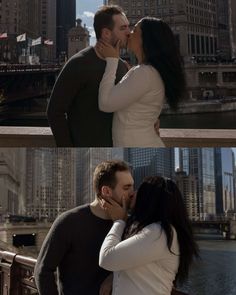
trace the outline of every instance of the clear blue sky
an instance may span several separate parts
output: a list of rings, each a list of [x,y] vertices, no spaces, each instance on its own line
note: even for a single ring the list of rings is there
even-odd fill
[[[93,19],[94,13],[102,4],[103,6],[103,0],[76,0],[76,14],[77,18],[81,18],[84,25],[85,23],[90,32],[91,37],[90,42],[93,45],[95,41],[95,37],[93,27]]]

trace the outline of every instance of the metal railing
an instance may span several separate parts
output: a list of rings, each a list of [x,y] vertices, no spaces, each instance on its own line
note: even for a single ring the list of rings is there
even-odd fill
[[[38,294],[37,288],[36,288],[33,275],[34,268],[36,261],[36,259],[15,254],[11,252],[5,251],[0,251],[0,295],[34,295]]]
[[[59,71],[62,67],[61,65],[57,64],[47,64],[31,65],[25,64],[27,65],[19,64],[6,64],[4,65],[0,65],[0,73],[5,73],[24,72],[31,72],[46,71],[50,71],[48,72],[55,71]]]

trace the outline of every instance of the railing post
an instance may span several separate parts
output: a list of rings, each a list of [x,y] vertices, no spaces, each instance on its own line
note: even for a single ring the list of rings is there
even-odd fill
[[[13,295],[15,274],[14,264],[14,260],[16,255],[15,253],[12,253],[4,251],[0,253],[1,260],[0,261],[1,282],[1,295]]]
[[[36,288],[33,275],[35,263],[36,263],[36,260],[28,257],[20,256],[22,255],[17,255],[15,258],[16,267],[17,271],[17,281],[16,283],[17,289],[21,290],[21,292],[12,294],[13,295],[19,295],[23,294],[27,295],[28,294],[34,295],[38,294],[37,288]]]
[[[0,295],[34,295],[38,294],[37,288],[36,288],[33,276],[33,272],[36,261],[36,259],[19,255],[17,255],[14,253],[4,251],[0,251]]]

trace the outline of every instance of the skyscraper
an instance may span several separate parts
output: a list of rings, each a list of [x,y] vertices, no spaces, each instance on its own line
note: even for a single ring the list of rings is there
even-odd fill
[[[76,151],[76,192],[76,201],[77,205],[88,203],[94,200],[95,194],[93,187],[93,173],[96,166],[101,162],[105,160],[118,159],[123,160],[124,156],[123,149],[117,148],[81,148]]]
[[[3,215],[10,214],[19,214],[22,209],[22,198],[24,194],[25,172],[25,149],[6,149],[2,148],[0,151],[0,212],[0,221],[3,217]]]
[[[48,39],[53,40],[54,46],[49,47],[41,45],[35,46],[34,50],[40,57],[42,61],[54,60],[56,56],[56,21],[57,23],[56,14],[57,0],[18,0],[12,1],[2,0],[0,3],[1,4],[0,15],[0,32],[8,32],[8,38],[0,44],[0,51],[2,51],[1,44],[5,50],[7,47],[7,51],[0,54],[0,57],[5,54],[5,60],[7,61],[18,62],[18,56],[21,52],[21,49],[29,48],[30,42],[28,44],[28,39],[34,39],[42,37],[42,41]],[[18,43],[16,41],[16,36],[26,33],[26,41]],[[29,50],[28,50],[27,54],[29,54]]]
[[[68,56],[68,34],[69,30],[75,26],[76,22],[76,0],[57,0],[56,16],[57,18],[56,30],[57,30],[56,34],[57,38],[57,58],[64,55]]]
[[[2,0],[0,3],[1,4],[0,7],[0,31],[1,33],[5,32],[9,35],[13,34],[17,34],[18,30],[18,18],[19,4],[19,0],[15,1]]]
[[[221,58],[228,59],[231,57],[230,35],[229,24],[230,26],[229,17],[229,1],[227,0],[217,0],[218,6],[218,32],[219,40],[218,53]]]
[[[234,0],[228,0],[229,2],[229,28],[230,34],[231,52],[231,57],[234,59],[236,59],[236,1]]]
[[[46,217],[51,221],[55,219],[58,215],[67,210],[73,208],[76,204],[76,176],[75,153],[75,149],[57,149],[38,148],[34,149],[27,149],[26,160],[26,177],[27,181],[26,186],[26,194],[25,198],[26,214],[32,216],[39,218]]]
[[[192,220],[195,220],[199,218],[199,214],[197,208],[198,208],[197,203],[197,181],[195,176],[191,175],[187,175],[187,173],[182,171],[177,171],[175,175],[176,184],[181,192],[185,203],[189,218]]]
[[[56,11],[57,7],[57,0],[40,0],[41,1],[40,18],[40,32],[39,36],[41,36],[43,40],[48,39],[52,40],[54,45],[49,48],[49,47],[45,46],[41,46],[41,54],[40,52],[41,57],[44,61],[53,60],[55,60],[56,55],[57,41],[56,27],[57,21],[57,15]]]
[[[169,178],[174,178],[175,169],[174,148],[130,148],[125,151],[125,160],[131,164],[133,168],[133,173],[135,181],[135,187],[137,188],[145,176],[157,175]]]
[[[17,62],[17,49],[15,37],[17,34],[19,30],[19,0],[15,1],[2,0],[0,3],[0,34],[5,33],[7,33],[7,38],[3,39],[1,39],[0,46],[0,61],[9,62]]]
[[[37,38],[42,35],[40,33],[42,30],[42,19],[46,19],[45,16],[42,18],[42,14],[44,10],[46,14],[47,9],[44,6],[44,5],[41,0],[18,0],[19,2],[18,8],[19,7],[17,15],[18,17],[18,29],[17,34],[21,34],[26,33],[27,37],[32,38]],[[51,19],[53,19],[53,15],[52,14]]]
[[[217,43],[218,34],[217,27],[217,5],[216,1],[209,1],[201,0],[197,1],[189,0],[172,0],[168,1],[158,0],[157,1],[151,0],[139,1],[133,0],[128,1],[126,0],[110,0],[107,2],[117,4],[123,7],[132,25],[136,23],[140,19],[145,16],[152,16],[161,18],[169,24],[175,35],[180,48],[181,53],[185,60],[188,61],[194,57],[200,60],[209,60],[215,57],[218,44]]]
[[[234,182],[235,184],[234,168],[235,162],[234,155],[232,150],[228,148],[215,148],[215,166],[216,188],[216,214],[227,214],[227,212],[235,212],[235,189]]]
[[[189,175],[195,176],[197,183],[197,208],[200,218],[208,218],[216,214],[215,193],[215,181],[214,158],[214,148],[180,148],[180,170],[185,172]]]

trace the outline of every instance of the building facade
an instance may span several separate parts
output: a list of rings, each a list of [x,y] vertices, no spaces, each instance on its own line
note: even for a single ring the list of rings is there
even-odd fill
[[[144,16],[152,16],[161,18],[169,24],[176,37],[177,42],[180,48],[181,54],[186,62],[194,60],[205,61],[209,61],[214,59],[218,48],[217,11],[217,5],[216,1],[209,1],[201,0],[197,1],[189,0],[171,0],[167,1],[159,0],[156,1],[152,0],[139,1],[133,0],[116,0],[118,1],[110,0],[108,4],[118,4],[124,9],[132,26],[133,25]]]
[[[13,1],[1,0],[0,5],[0,34],[7,33],[8,35],[6,39],[0,39],[0,61],[15,63],[18,62],[18,55],[36,55],[40,57],[40,61],[44,63],[49,62],[56,62],[56,58],[59,58],[60,54],[67,58],[68,52],[68,33],[69,29],[75,26],[76,12],[76,1],[74,0],[67,1],[63,0],[17,0]],[[16,43],[16,36],[20,35],[26,33],[27,41]],[[36,46],[31,46],[32,39],[36,39],[40,37],[42,38],[40,43]],[[50,40],[53,44],[49,46],[43,42],[46,40]]]
[[[19,30],[19,0],[15,1],[2,0],[0,3],[0,34],[5,33],[7,33],[7,38],[1,39],[0,40],[0,62],[4,62],[17,61],[17,49],[15,37],[17,34]]]
[[[56,19],[57,17],[56,28],[57,47],[57,51],[56,53],[57,59],[62,60],[68,57],[68,34],[69,30],[75,26],[76,20],[76,1],[74,0],[57,0]]]
[[[220,215],[226,215],[235,212],[235,187],[234,182],[235,184],[235,178],[234,171],[235,163],[234,154],[232,150],[228,148],[215,148],[215,166],[216,188],[216,213]]]
[[[182,194],[189,218],[192,220],[196,220],[199,218],[198,209],[197,211],[198,206],[197,193],[197,181],[195,176],[191,175],[187,175],[187,173],[182,171],[177,171],[175,175],[175,180],[178,187]]]
[[[130,163],[133,169],[133,174],[135,182],[135,189],[139,186],[145,176],[153,176],[157,175],[169,178],[174,178],[175,168],[175,161],[174,148],[131,148],[126,150],[125,151],[125,160]]]
[[[25,201],[25,214],[39,219],[46,218],[50,221],[52,221],[63,212],[76,206],[76,175],[75,154],[75,150],[71,149],[49,149],[39,148],[37,149],[27,149],[26,160],[26,175],[27,179]]]
[[[236,58],[236,1],[234,0],[228,0],[229,4],[229,26],[230,34],[231,52],[231,58],[235,60]]]
[[[23,201],[22,201],[25,191],[24,192],[25,174],[25,149],[8,149],[2,148],[0,151],[0,212],[0,222],[4,220],[5,216],[9,214],[18,214],[22,211],[23,207]]]
[[[68,33],[68,58],[69,58],[81,50],[89,46],[89,39],[90,37],[89,32],[85,25],[83,27],[82,24],[82,20],[78,19],[77,19],[76,23],[76,27],[70,29]]]
[[[197,212],[200,219],[206,219],[214,217],[216,213],[216,198],[215,200],[216,193],[215,182],[214,149],[212,148],[180,148],[180,170],[186,172],[187,175],[194,176],[197,182]]]
[[[124,153],[123,149],[117,148],[79,148],[76,153],[76,184],[77,188],[76,189],[77,193],[76,200],[76,204],[79,205],[92,202],[95,197],[95,192],[93,188],[93,175],[95,167],[100,163],[105,160],[119,159],[122,160],[124,159]]]

